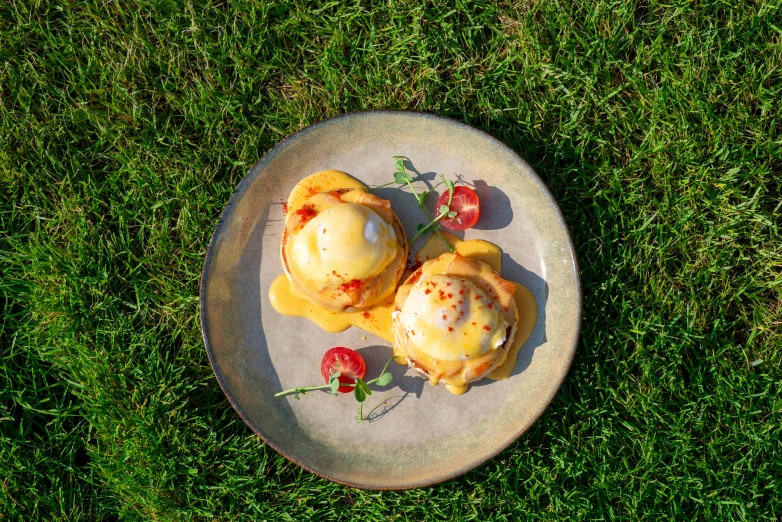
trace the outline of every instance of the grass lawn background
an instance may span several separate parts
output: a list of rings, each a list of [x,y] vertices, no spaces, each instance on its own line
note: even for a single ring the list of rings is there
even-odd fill
[[[0,9],[0,519],[238,520],[314,520],[763,520],[782,516],[782,239],[782,3],[732,0],[454,2],[173,2],[8,0]],[[208,363],[198,326],[198,286],[205,249],[220,212],[243,174],[275,143],[309,123],[347,112],[377,107],[428,111],[470,123],[508,143],[534,167],[555,195],[570,227],[581,265],[585,310],[580,344],[570,374],[546,412],[520,440],[482,467],[446,484],[407,492],[365,492],[332,484],[301,470],[265,446],[238,417],[221,393]]]

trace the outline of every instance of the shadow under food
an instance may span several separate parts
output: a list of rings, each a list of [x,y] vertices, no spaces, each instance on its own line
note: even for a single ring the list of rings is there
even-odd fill
[[[364,360],[367,368],[366,379],[371,380],[379,376],[387,362],[386,371],[393,375],[392,382],[385,386],[372,385],[373,393],[363,404],[364,409],[371,408],[364,415],[364,420],[371,422],[379,421],[398,406],[411,395],[420,398],[425,381],[419,377],[406,375],[407,366],[402,366],[393,361],[389,361],[391,354],[389,347],[380,345],[373,345],[356,350]],[[394,390],[396,388],[404,393],[380,398],[379,394]],[[381,401],[373,406],[377,400]]]
[[[513,211],[511,206],[509,197],[499,188],[495,186],[490,186],[483,180],[475,180],[473,186],[475,191],[478,196],[481,203],[481,216],[477,223],[472,227],[477,230],[497,230],[505,228],[512,222],[513,216]]]
[[[393,380],[386,386],[381,387],[373,385],[374,391],[389,391],[394,388],[398,388],[406,394],[412,394],[419,399],[426,381],[417,375],[407,375],[408,365],[403,366],[393,361],[388,364],[387,371],[392,374]],[[391,356],[391,349],[387,346],[377,345],[373,345],[356,350],[365,361],[367,370],[367,380],[373,379],[379,376],[384,366]]]
[[[548,294],[548,285],[544,279],[520,265],[507,254],[502,253],[502,277],[522,284],[532,293],[537,305],[537,315],[534,329],[520,350],[511,377],[520,374],[530,365],[535,349],[546,342],[546,305]],[[508,195],[498,187],[489,185],[483,180],[475,180],[471,183],[457,175],[457,182],[473,188],[481,201],[481,217],[473,228],[477,230],[498,230],[506,228],[511,224],[514,215]],[[374,191],[378,196],[391,201],[392,207],[406,215],[418,211],[424,219],[423,212],[418,209],[418,202],[414,195],[405,191],[399,191],[396,187]],[[389,368],[394,378],[390,386],[397,386],[406,393],[399,402],[412,392],[418,398],[426,381],[418,376],[405,375],[408,368],[392,363]],[[388,347],[373,346],[358,351],[368,350],[366,356],[368,375],[373,375],[373,364],[380,364],[374,371],[379,373],[388,356]],[[414,175],[413,182],[422,181],[430,191],[437,177],[437,173],[433,172],[420,173],[409,159],[405,158],[405,168]],[[431,214],[436,216],[437,195],[430,195],[426,200],[426,205]],[[370,364],[369,360],[375,356],[378,347],[385,358],[378,363]],[[489,379],[484,379],[472,385],[481,386],[494,382]],[[449,231],[461,239],[465,238],[463,231]],[[408,234],[415,231],[406,230]]]
[[[548,285],[544,279],[520,265],[507,254],[502,253],[502,277],[519,283],[528,289],[532,294],[536,302],[537,314],[535,325],[529,337],[520,349],[515,365],[510,378],[518,375],[528,368],[531,363],[535,349],[546,343],[546,305],[548,294]],[[484,379],[473,384],[473,386],[483,386],[495,381],[488,379]]]
[[[410,394],[406,393],[403,395],[397,395],[384,399],[383,402],[371,410],[363,419],[371,423],[381,420],[386,415],[399,405]]]

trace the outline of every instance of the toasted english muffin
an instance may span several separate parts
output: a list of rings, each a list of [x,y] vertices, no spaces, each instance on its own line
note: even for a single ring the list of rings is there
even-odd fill
[[[332,312],[353,312],[363,310],[390,297],[402,276],[408,253],[408,245],[403,227],[391,208],[390,203],[360,188],[350,188],[318,193],[308,197],[301,207],[289,210],[281,241],[281,256],[284,271],[291,284],[292,291],[302,298]]]
[[[518,322],[518,313],[514,299],[515,285],[501,277],[484,262],[467,258],[458,253],[446,253],[425,263],[407,278],[397,291],[393,314],[394,351],[396,355],[403,357],[413,369],[434,384],[445,383],[453,393],[463,392],[469,384],[485,377],[504,361],[513,342]]]

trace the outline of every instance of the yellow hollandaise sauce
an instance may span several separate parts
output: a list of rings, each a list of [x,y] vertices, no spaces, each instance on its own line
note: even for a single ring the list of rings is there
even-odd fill
[[[532,333],[538,318],[538,305],[531,293],[526,287],[513,281],[517,291],[513,296],[516,301],[516,309],[519,313],[519,321],[516,326],[516,334],[513,339],[513,343],[504,362],[498,366],[488,375],[489,379],[500,380],[507,379],[513,371],[521,348]],[[463,241],[454,235],[447,232],[442,232],[443,237],[450,243],[454,250],[464,256],[482,261],[487,264],[498,274],[502,274],[502,250],[496,245],[480,239],[472,239]],[[434,259],[447,252],[444,244],[436,234],[432,234],[421,249],[416,254],[416,260],[421,263]],[[467,388],[463,390],[456,390],[463,394]]]
[[[344,331],[353,325],[392,343],[391,328],[391,311],[393,307],[393,295],[365,311],[336,313],[324,309],[306,300],[299,292],[294,291],[286,275],[281,275],[272,283],[269,293],[270,302],[275,310],[283,315],[305,317],[326,331],[334,333]],[[301,180],[292,190],[284,207],[286,219],[307,204],[317,208],[319,199],[326,192],[342,189],[366,189],[365,185],[345,172],[334,170],[327,170],[312,174]],[[367,209],[358,205],[342,205],[335,208],[337,213],[348,211],[370,213]],[[318,223],[331,215],[325,213],[309,224],[317,236],[319,232],[326,236],[324,226],[318,227]],[[348,216],[331,216],[342,222],[342,227],[358,221]],[[316,242],[305,233],[301,239],[302,246]],[[378,230],[377,219],[368,224],[374,224]],[[325,248],[329,245],[319,245]]]
[[[269,293],[269,299],[274,309],[282,315],[303,317],[311,321],[327,332],[335,333],[344,331],[353,326],[378,336],[389,342],[393,342],[391,315],[394,303],[393,296],[382,303],[377,304],[363,311],[337,313],[326,310],[295,295],[292,291],[290,283],[285,275],[281,275],[272,283]]]
[[[394,308],[394,295],[363,311],[335,313],[324,309],[295,294],[287,277],[281,274],[272,284],[269,291],[269,299],[274,309],[283,315],[303,317],[311,321],[327,332],[337,333],[354,326],[392,343],[394,338],[391,314]],[[514,297],[519,317],[513,343],[504,362],[492,371],[488,377],[496,380],[507,379],[513,371],[521,347],[531,334],[537,319],[537,305],[533,296],[524,286],[514,282],[516,289]],[[366,188],[361,182],[343,172],[328,170],[311,175],[298,183],[289,196],[286,206],[286,218],[306,204],[308,199],[319,193],[346,188]],[[468,258],[476,259],[487,263],[496,273],[501,274],[501,248],[484,240],[461,240],[453,234],[442,232],[443,237],[451,244],[455,251]],[[416,260],[420,263],[436,258],[449,250],[436,234],[432,234],[416,254]],[[458,386],[447,384],[446,388],[453,394],[462,394],[468,389],[468,385]],[[397,362],[404,365],[408,364],[400,357]],[[402,282],[409,276],[409,271],[402,276]]]
[[[513,282],[516,287],[514,296],[519,317],[513,343],[504,362],[492,371],[488,377],[494,380],[503,380],[509,378],[515,366],[520,349],[532,333],[537,320],[537,304],[531,292],[525,287],[517,282]],[[461,240],[456,236],[447,232],[442,232],[443,237],[451,244],[455,251],[466,257],[479,260],[489,264],[494,271],[501,275],[501,260],[502,252],[499,247],[489,242],[481,240]],[[438,257],[448,250],[436,234],[431,234],[424,246],[416,253],[416,260],[422,263]],[[463,393],[468,387],[452,390],[450,386],[448,391]]]
[[[327,170],[312,174],[299,182],[293,189],[290,194],[284,207],[286,215],[286,223],[288,217],[306,204],[308,199],[317,194],[334,190],[343,189],[366,189],[365,185],[356,179],[344,172],[335,170]]]

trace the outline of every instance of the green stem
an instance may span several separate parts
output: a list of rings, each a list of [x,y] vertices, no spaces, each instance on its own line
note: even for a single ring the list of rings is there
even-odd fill
[[[453,248],[451,244],[447,242],[440,232],[438,227],[436,230],[437,234],[450,251],[448,252],[453,252]],[[419,200],[419,195],[410,181],[406,180],[407,185],[410,187],[417,200]],[[434,221],[431,215],[428,210],[425,206],[421,206],[430,221],[430,225]],[[412,245],[414,240],[419,236],[421,231],[420,230],[408,244]],[[450,200],[449,202],[449,208],[450,206]]]
[[[381,372],[380,373],[381,376],[385,373],[391,361],[392,361],[399,357],[398,356],[392,355],[392,356],[385,364]],[[375,382],[377,379],[373,380],[375,381],[371,381],[371,382]]]
[[[439,215],[428,224],[417,231],[417,232],[409,242],[410,246],[423,234],[427,232],[437,224],[442,219],[446,216],[446,213]]]
[[[282,391],[274,395],[274,397],[278,397],[293,393],[305,393],[308,391],[331,388],[329,383],[324,385],[314,386],[299,388],[295,388]],[[396,358],[396,356],[392,356],[387,362],[380,373],[381,377],[385,372],[390,362]],[[340,383],[340,387],[344,386],[347,387],[355,387],[355,383]],[[373,384],[379,380],[380,376],[365,383],[368,385]]]
[[[448,202],[447,207],[448,205],[448,209],[450,212],[450,207],[452,203],[453,195],[453,194],[455,190],[449,190],[449,195]]]
[[[417,201],[419,197],[417,192],[413,186],[410,180],[405,180],[407,184],[411,189],[416,198]]]
[[[315,386],[285,390],[274,395],[274,397],[278,397],[286,395],[292,393],[306,393],[307,391],[311,391],[321,389],[325,389],[330,388],[330,384],[324,384],[326,385]]]
[[[371,191],[388,186],[396,184],[396,181],[394,181],[389,183],[377,186],[371,187],[369,190]]]
[[[439,229],[439,227],[438,227],[434,229],[436,233],[443,242],[447,247],[449,251],[449,252],[453,252],[453,248],[451,244],[447,241],[441,233]],[[426,208],[425,207],[423,208],[427,216],[430,220],[431,222],[432,218],[430,214]]]
[[[418,231],[409,242],[411,246],[417,238],[430,229],[442,219],[447,213],[440,214],[437,218],[433,219],[427,209],[424,206],[423,209],[430,221],[431,222]],[[435,230],[439,237],[448,248],[449,252],[453,252],[453,246],[448,242],[445,239],[440,232],[438,226]],[[453,195],[453,191],[449,191],[448,205],[448,211],[450,211],[450,207],[452,203]],[[408,183],[415,194],[415,190],[409,182]]]

